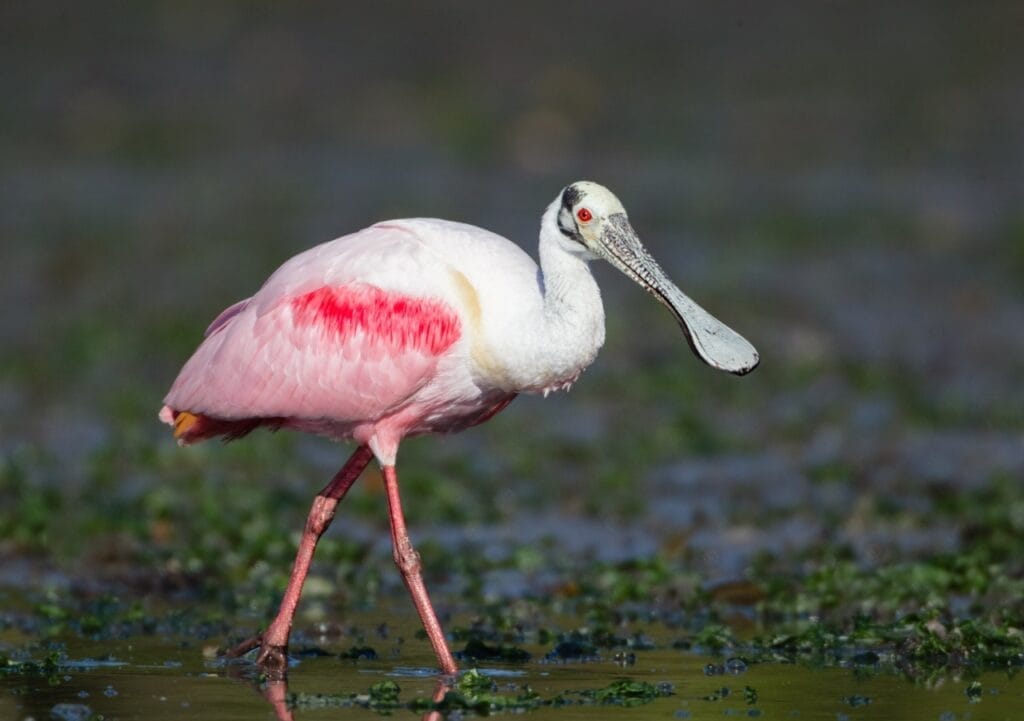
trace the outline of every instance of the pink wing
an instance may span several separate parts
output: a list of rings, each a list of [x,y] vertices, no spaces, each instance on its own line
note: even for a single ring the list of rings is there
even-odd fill
[[[233,318],[246,308],[251,299],[247,298],[233,304],[220,313],[210,324],[204,334],[204,337],[208,337],[220,328],[224,326]]]
[[[402,406],[435,372],[439,357],[460,338],[461,326],[457,312],[424,284],[427,267],[436,262],[406,233],[373,228],[308,250],[282,266],[256,295],[227,309],[210,326],[207,337],[179,374],[164,402],[171,409],[223,420],[262,419],[328,420],[342,424],[373,421]]]

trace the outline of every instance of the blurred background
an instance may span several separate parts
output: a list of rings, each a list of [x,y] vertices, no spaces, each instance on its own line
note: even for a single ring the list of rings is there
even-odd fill
[[[743,379],[719,375],[697,362],[665,310],[608,267],[596,268],[606,301],[609,331],[603,355],[569,395],[519,400],[490,424],[457,437],[411,441],[402,448],[411,529],[436,577],[459,563],[443,553],[466,544],[493,563],[512,556],[511,568],[488,575],[481,594],[516,595],[550,560],[530,549],[551,548],[568,559],[682,558],[710,586],[742,578],[765,557],[794,566],[839,555],[866,567],[968,549],[986,522],[969,511],[980,496],[1016,510],[1003,528],[1020,529],[1019,480],[1024,469],[1024,6],[1019,2],[784,3],[530,2],[493,7],[468,3],[167,3],[5,3],[0,10],[0,548],[2,583],[86,584],[94,576],[191,589],[214,577],[269,591],[258,613],[273,610],[309,500],[342,461],[346,451],[322,440],[261,433],[235,444],[179,449],[156,419],[162,395],[216,313],[245,296],[291,254],[384,218],[428,215],[470,222],[508,236],[534,255],[541,211],[568,182],[588,177],[611,187],[624,202],[640,235],[681,287],[759,346],[763,368]],[[382,498],[372,477],[358,487],[327,541],[325,578],[348,594],[399,584],[389,564]]]

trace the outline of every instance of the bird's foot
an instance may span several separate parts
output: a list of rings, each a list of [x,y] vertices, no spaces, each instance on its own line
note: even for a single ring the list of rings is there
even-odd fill
[[[288,663],[287,646],[263,644],[261,648],[256,660],[256,664],[267,678],[277,680],[284,678],[287,673]]]
[[[260,649],[255,661],[258,668],[270,679],[281,679],[286,675],[288,664],[287,645],[266,644],[261,633],[227,650],[222,655],[228,658],[239,658],[257,647]]]

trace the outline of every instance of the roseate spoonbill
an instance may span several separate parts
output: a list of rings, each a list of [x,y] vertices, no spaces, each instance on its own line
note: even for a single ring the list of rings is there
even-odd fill
[[[337,504],[373,457],[382,469],[390,519],[394,556],[444,674],[458,671],[421,578],[420,560],[407,533],[399,495],[395,455],[404,436],[458,431],[488,420],[521,393],[541,393],[568,388],[594,359],[605,338],[604,309],[588,261],[605,258],[668,307],[681,326],[695,355],[712,367],[742,376],[756,367],[760,358],[751,343],[704,311],[670,281],[638,239],[619,200],[601,185],[583,180],[565,187],[542,215],[538,264],[513,242],[475,226],[435,219],[389,220],[307,250],[284,263],[253,296],[227,308],[209,325],[203,342],[181,370],[158,417],[174,427],[174,437],[183,445],[215,437],[238,438],[261,426],[293,429],[358,443],[355,453],[313,501],[278,615],[265,631],[228,652],[236,656],[260,646],[257,663],[266,670],[283,671],[293,618],[316,543],[333,518]]]

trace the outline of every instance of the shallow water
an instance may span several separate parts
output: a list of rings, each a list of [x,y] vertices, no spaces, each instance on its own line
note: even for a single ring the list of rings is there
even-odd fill
[[[391,680],[399,684],[401,707],[389,710],[395,716],[418,716],[405,704],[431,698],[438,686],[428,643],[413,638],[414,626],[391,628],[389,639],[369,639],[380,650],[380,659],[352,661],[337,656],[351,645],[348,638],[335,639],[295,654],[287,683],[261,681],[250,663],[226,663],[211,654],[216,642],[176,636],[143,636],[96,642],[76,637],[51,639],[47,648],[61,650],[55,673],[0,675],[0,719],[176,719],[191,717],[216,720],[274,718],[314,719],[375,717],[389,712],[368,707],[368,689],[380,681]],[[719,656],[675,650],[654,636],[654,649],[635,651],[635,663],[622,665],[609,654],[592,661],[546,662],[543,647],[522,646],[534,656],[530,662],[468,664],[494,680],[496,693],[513,697],[529,686],[545,704],[530,710],[531,718],[675,718],[706,719],[728,717],[810,719],[931,719],[943,721],[1019,718],[1024,704],[1024,684],[1011,674],[990,671],[971,678],[944,675],[917,681],[879,665],[822,668],[781,663],[740,664]],[[596,703],[585,694],[626,678],[649,683],[666,695],[628,707],[621,702]],[[447,712],[445,718],[480,715],[467,710]],[[379,615],[360,618],[368,625],[379,622]],[[2,641],[15,640],[8,632]]]

